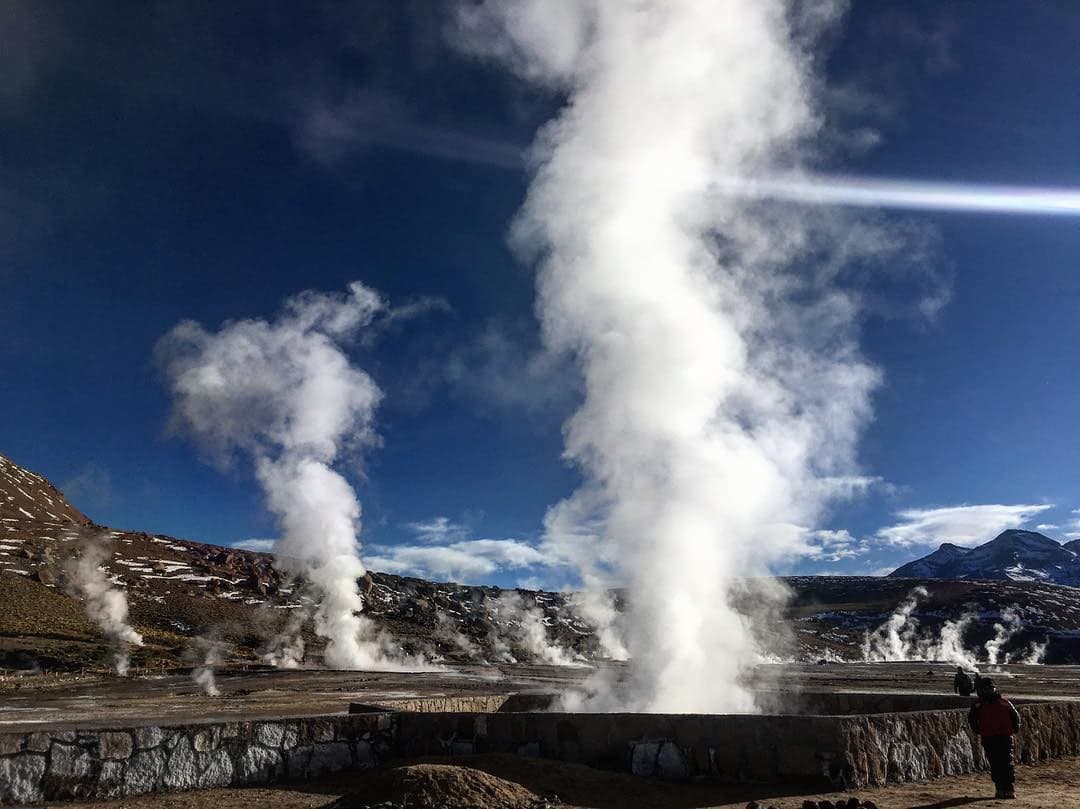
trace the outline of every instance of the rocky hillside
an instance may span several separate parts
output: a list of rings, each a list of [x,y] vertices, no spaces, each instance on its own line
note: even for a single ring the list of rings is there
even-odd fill
[[[302,581],[289,579],[274,568],[270,555],[133,531],[116,530],[93,523],[45,479],[0,456],[0,668],[66,668],[100,665],[109,655],[97,629],[86,619],[79,601],[68,595],[66,568],[87,544],[104,545],[111,550],[104,567],[112,582],[126,591],[132,623],[146,641],[132,658],[137,668],[191,663],[200,648],[197,638],[210,637],[228,644],[232,660],[255,662],[292,614],[312,607]],[[572,613],[563,594],[534,591],[504,592],[498,588],[462,586],[371,572],[360,581],[368,613],[403,651],[453,659],[524,660],[542,658],[547,650],[521,644],[536,633],[522,632],[522,622],[540,623],[551,649],[566,650],[566,659],[582,659],[597,652],[593,631]],[[308,624],[308,660],[318,660],[319,644]]]
[[[964,548],[948,543],[943,544],[933,553],[904,565],[889,575],[897,578],[972,579],[1008,581],[1040,581],[1074,586],[1080,584],[1080,541],[1074,541],[1063,545],[1039,532],[1008,529],[989,542],[974,548]]]
[[[227,645],[229,661],[254,663],[291,617],[310,608],[303,581],[289,579],[276,570],[266,554],[97,525],[75,508],[46,480],[0,456],[0,669],[102,667],[110,651],[76,598],[68,595],[66,567],[88,543],[108,546],[111,554],[104,566],[111,581],[126,592],[132,622],[146,642],[132,657],[137,671],[193,664],[208,637]],[[881,624],[916,584],[930,590],[918,618],[929,629],[973,610],[983,619],[971,628],[972,642],[982,644],[1004,608],[1014,606],[1024,626],[1008,650],[1020,650],[1029,643],[1050,640],[1049,661],[1080,660],[1080,590],[1039,582],[936,581],[895,578],[798,577],[785,580],[793,595],[783,621],[769,622],[775,633],[767,640],[788,659],[859,659],[863,634]],[[576,614],[571,598],[566,594],[439,583],[373,572],[361,579],[367,613],[403,651],[462,661],[575,661],[595,657],[599,647],[592,628]],[[320,645],[307,624],[307,661],[318,663]],[[757,609],[751,594],[745,609]]]

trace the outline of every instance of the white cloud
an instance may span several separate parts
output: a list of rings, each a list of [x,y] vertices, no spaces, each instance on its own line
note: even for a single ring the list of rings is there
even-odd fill
[[[1040,531],[1060,530],[1061,526],[1057,524],[1045,523],[1041,523],[1036,525],[1036,530],[1042,532]]]
[[[865,539],[856,539],[847,529],[831,530],[822,529],[810,532],[806,538],[806,555],[810,558],[821,561],[834,562],[857,557],[867,553],[870,549],[870,543]]]
[[[533,546],[521,540],[509,539],[476,539],[455,541],[445,545],[401,545],[376,547],[364,557],[365,566],[374,570],[402,575],[411,575],[430,579],[477,583],[499,571],[528,569],[545,565],[545,556]]]
[[[450,541],[464,539],[467,532],[466,526],[454,522],[446,516],[438,516],[427,520],[408,523],[404,526],[411,530],[417,537],[419,541],[429,544],[438,544],[445,545]]]
[[[275,539],[259,538],[251,538],[232,543],[232,547],[255,552],[266,553],[272,552],[276,541]]]
[[[1053,508],[1052,504],[1027,504],[1017,505],[986,504],[982,505],[965,505],[926,509],[910,509],[896,513],[901,522],[882,528],[876,533],[876,537],[888,544],[906,547],[917,545],[933,546],[945,542],[967,547],[976,546],[992,539],[1003,530],[1021,527],[1043,511]]]

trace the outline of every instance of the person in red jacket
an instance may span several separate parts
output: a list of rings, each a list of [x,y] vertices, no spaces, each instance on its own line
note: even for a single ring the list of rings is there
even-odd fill
[[[1013,758],[1013,737],[1020,729],[1020,715],[1014,706],[997,691],[993,682],[988,678],[979,678],[975,684],[978,701],[972,705],[968,715],[968,720],[972,730],[981,737],[982,745],[990,766],[991,777],[996,787],[996,798],[1015,798],[1014,785],[1015,778]]]

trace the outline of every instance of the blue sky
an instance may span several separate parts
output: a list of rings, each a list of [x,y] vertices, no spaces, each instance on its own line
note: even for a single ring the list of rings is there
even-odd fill
[[[188,442],[167,434],[169,399],[153,363],[154,344],[185,317],[214,328],[226,319],[272,316],[284,299],[304,289],[337,290],[358,279],[397,303],[437,296],[449,306],[409,322],[353,355],[386,392],[377,423],[382,442],[350,476],[363,500],[367,555],[396,569],[506,584],[544,579],[535,548],[546,509],[576,487],[578,474],[561,460],[561,425],[580,398],[574,368],[539,360],[532,271],[508,248],[507,230],[528,186],[516,157],[561,102],[447,46],[445,15],[422,3],[337,3],[267,12],[262,4],[154,3],[95,7],[15,1],[0,10],[0,452],[52,479],[100,523],[225,544],[275,535],[259,491],[242,464],[223,472],[204,462]],[[945,303],[931,320],[916,314],[907,291],[879,281],[878,306],[863,323],[862,349],[885,376],[858,453],[862,471],[881,482],[826,516],[818,556],[792,562],[784,572],[878,573],[948,540],[973,545],[1006,527],[1043,525],[1058,540],[1076,533],[1080,492],[1076,418],[1080,384],[1073,368],[1080,330],[1080,218],[924,211],[886,214],[926,235],[926,282]],[[1000,3],[977,15],[961,3],[858,3],[824,55],[838,122],[854,136],[828,145],[823,167],[843,175],[1080,188],[1078,39],[1080,14],[1070,3]]]

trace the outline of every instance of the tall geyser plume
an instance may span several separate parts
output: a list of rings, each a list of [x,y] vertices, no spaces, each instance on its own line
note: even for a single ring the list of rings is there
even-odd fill
[[[364,572],[359,548],[360,504],[352,487],[333,466],[347,455],[354,460],[359,451],[377,441],[371,421],[382,394],[369,375],[352,365],[343,348],[387,309],[382,298],[361,283],[353,282],[345,295],[307,291],[288,300],[276,320],[253,319],[227,322],[215,333],[190,320],[179,324],[159,341],[156,353],[174,399],[172,421],[174,427],[188,433],[219,460],[225,461],[238,452],[251,458],[270,510],[279,518],[281,533],[274,550],[278,565],[304,577],[318,601],[314,616],[316,632],[327,640],[325,659],[329,667],[352,669],[382,666],[388,663],[371,622],[359,613],[363,606],[357,580]]]
[[[102,565],[112,556],[107,536],[87,536],[82,543],[80,555],[67,560],[63,566],[66,588],[69,593],[82,601],[88,617],[98,626],[105,636],[112,650],[114,671],[120,676],[127,676],[130,664],[130,647],[143,645],[143,637],[129,624],[128,605],[125,592],[109,578]]]
[[[750,621],[730,604],[736,578],[768,572],[770,564],[806,550],[807,537],[831,497],[852,491],[855,441],[870,412],[869,398],[879,375],[858,353],[856,296],[837,285],[837,263],[821,258],[830,248],[794,208],[716,192],[716,178],[764,176],[801,169],[799,157],[822,126],[815,102],[813,41],[836,16],[833,2],[801,7],[779,0],[567,0],[554,9],[548,0],[506,0],[462,5],[456,34],[463,49],[504,62],[524,78],[565,95],[564,110],[542,129],[531,154],[535,176],[513,232],[518,247],[538,257],[537,309],[547,349],[575,356],[584,380],[584,401],[565,426],[565,457],[578,467],[584,481],[572,499],[603,512],[596,541],[552,549],[589,574],[599,565],[612,581],[629,587],[626,645],[631,659],[629,687],[596,697],[591,707],[670,712],[747,712],[758,708],[743,676],[761,654]]]

